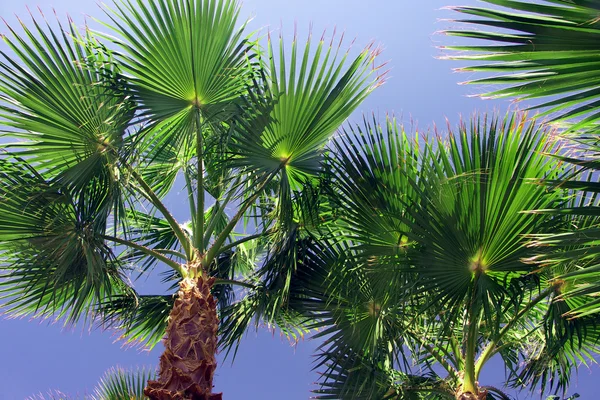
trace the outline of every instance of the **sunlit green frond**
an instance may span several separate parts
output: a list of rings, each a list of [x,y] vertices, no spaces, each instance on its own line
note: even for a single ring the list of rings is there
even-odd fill
[[[145,400],[146,398],[143,393],[144,388],[148,380],[154,379],[155,373],[151,368],[143,368],[133,371],[127,371],[121,368],[114,368],[104,373],[106,374],[102,377],[91,398],[93,400]]]
[[[276,192],[278,199],[275,205],[279,220],[284,224],[290,222],[293,192],[299,190],[308,180],[315,180],[321,169],[324,147],[331,136],[372,90],[382,83],[383,77],[374,63],[379,51],[368,47],[354,57],[342,50],[342,40],[337,44],[320,40],[315,46],[311,36],[303,47],[295,38],[290,48],[285,46],[281,37],[278,47],[269,36],[267,55],[262,61],[263,75],[258,77],[253,90],[249,94],[251,106],[244,111],[251,117],[238,124],[238,133],[232,150],[235,156],[234,165],[250,171],[259,176],[278,176],[273,182],[277,184]]]
[[[246,76],[248,72],[247,48],[242,37],[242,29],[236,26],[240,7],[232,0],[157,1],[147,2],[125,0],[117,2],[107,13],[114,25],[106,25],[120,36],[114,40],[123,49],[122,58],[125,71],[131,75],[139,98],[150,115],[159,120],[182,113],[190,116],[195,108],[202,110],[235,100],[246,91]]]
[[[119,58],[131,82],[135,97],[139,101],[146,126],[136,134],[136,149],[140,154],[140,167],[145,168],[145,175],[159,196],[164,196],[181,170],[190,175],[189,169],[196,163],[196,170],[212,168],[213,157],[204,155],[215,151],[215,142],[221,142],[227,131],[227,124],[240,108],[236,105],[248,89],[253,71],[251,64],[253,44],[242,37],[244,27],[237,26],[239,7],[235,0],[154,1],[146,2],[125,0],[116,2],[113,9],[106,9],[112,24],[105,25],[116,32],[118,37],[112,39],[122,50]],[[219,154],[228,154],[220,147]]]
[[[600,303],[593,298],[600,289],[597,284],[598,234],[597,224],[598,208],[593,193],[597,193],[597,140],[594,130],[600,116],[598,99],[600,76],[596,67],[599,61],[597,57],[599,31],[598,18],[600,5],[594,2],[575,2],[563,0],[545,1],[534,4],[513,1],[496,0],[487,2],[503,7],[499,9],[459,7],[457,11],[478,17],[461,22],[502,29],[494,32],[480,32],[473,30],[448,32],[453,35],[486,40],[494,43],[488,46],[459,46],[452,49],[467,52],[451,57],[464,60],[483,61],[483,65],[464,68],[464,70],[503,74],[473,81],[471,83],[506,84],[510,87],[495,90],[487,95],[505,97],[513,96],[525,99],[548,98],[534,107],[544,108],[554,120],[573,123],[569,131],[577,135],[568,153],[562,152],[557,158],[580,169],[580,173],[569,176],[569,180],[548,182],[560,188],[574,190],[576,198],[585,199],[576,206],[568,206],[553,210],[540,210],[540,213],[559,215],[572,219],[570,229],[538,236],[537,245],[546,246],[547,253],[542,259],[549,265],[571,265],[562,277],[566,282],[563,292],[564,298],[587,298],[579,306],[569,311],[572,315],[582,316],[600,311]],[[586,179],[581,172],[588,172]]]
[[[600,58],[599,53],[600,23],[598,19],[600,4],[593,1],[547,0],[533,2],[506,0],[484,0],[488,3],[502,8],[462,6],[452,8],[470,18],[455,21],[468,24],[466,29],[445,31],[449,35],[486,41],[487,45],[459,45],[446,47],[456,52],[447,58],[470,61],[475,63],[458,70],[487,73],[489,77],[471,80],[467,83],[503,86],[483,95],[487,97],[514,97],[525,100],[544,99],[532,108],[542,108],[555,120],[576,122],[575,128],[597,123],[600,118]]]
[[[321,151],[332,133],[336,130],[371,91],[382,82],[382,76],[377,75],[378,69],[373,65],[378,52],[369,47],[353,58],[341,49],[342,41],[336,46],[332,40],[328,45],[321,39],[315,48],[310,37],[302,50],[296,38],[292,43],[289,58],[286,54],[286,48],[281,38],[278,49],[269,37],[266,83],[266,88],[268,115],[259,120],[261,124],[258,129],[250,129],[246,134],[248,140],[243,145],[253,146],[245,148],[241,146],[238,151],[244,162],[255,168],[259,166],[276,171],[282,169],[291,183],[300,181],[303,174],[315,175],[319,171]]]
[[[114,190],[120,178],[117,163],[123,152],[124,135],[135,110],[128,88],[109,52],[89,36],[82,37],[71,24],[68,32],[60,24],[58,29],[44,28],[42,23],[32,17],[33,30],[22,24],[23,35],[11,29],[11,35],[2,37],[14,54],[1,52],[0,71],[0,115],[5,137],[19,139],[15,142],[2,145],[25,158],[40,172],[74,189],[82,189],[95,179],[94,186],[104,186],[106,191]]]

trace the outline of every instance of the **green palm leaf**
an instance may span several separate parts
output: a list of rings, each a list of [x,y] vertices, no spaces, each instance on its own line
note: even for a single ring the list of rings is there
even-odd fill
[[[576,200],[560,209],[539,211],[548,214],[561,215],[572,218],[570,229],[551,234],[537,236],[536,244],[549,247],[550,251],[544,259],[549,264],[567,266],[567,273],[562,277],[567,283],[561,290],[566,299],[580,297],[586,299],[568,312],[575,316],[583,316],[600,311],[597,301],[592,298],[600,289],[597,284],[598,234],[597,224],[598,208],[594,193],[598,191],[597,178],[594,172],[598,169],[595,127],[599,117],[597,51],[599,5],[594,2],[575,2],[563,0],[545,1],[535,4],[512,1],[496,0],[487,2],[504,7],[500,10],[475,7],[458,7],[457,11],[478,17],[460,22],[505,29],[499,32],[449,31],[451,35],[487,40],[494,43],[488,46],[453,46],[452,49],[465,52],[450,58],[483,62],[478,65],[463,69],[503,75],[471,81],[482,84],[506,84],[510,86],[487,94],[493,97],[516,97],[524,99],[549,98],[533,108],[546,108],[545,114],[551,115],[553,121],[570,122],[569,132],[574,134],[570,151],[555,157],[578,168],[579,172],[560,180],[547,182],[559,188],[574,190]]]
[[[262,171],[276,171],[281,169],[292,185],[302,181],[301,177],[306,174],[315,175],[320,169],[320,156],[324,145],[331,135],[373,89],[382,82],[382,76],[371,76],[378,69],[369,70],[378,52],[367,48],[355,58],[348,61],[349,54],[341,52],[341,40],[337,47],[332,42],[327,46],[322,39],[313,49],[310,37],[303,50],[299,48],[297,40],[292,42],[290,59],[286,57],[285,47],[281,39],[277,50],[273,45],[273,41],[269,38],[268,51],[268,63],[264,66],[268,71],[264,90],[260,95],[269,99],[264,105],[267,109],[250,129],[247,129],[238,150],[244,163]]]
[[[247,59],[247,50],[242,40],[242,30],[236,27],[239,8],[234,1],[199,0],[187,1],[132,2],[127,0],[116,3],[114,10],[108,10],[107,14],[115,26],[107,25],[122,37],[115,42],[125,51],[122,57],[125,71],[131,75],[139,98],[150,115],[159,120],[184,112],[190,114],[195,107],[204,110],[208,107],[226,104],[236,99],[246,91]]]
[[[220,1],[214,0],[134,2],[127,0],[118,2],[106,12],[113,24],[106,26],[116,32],[120,38],[111,38],[122,50],[119,59],[130,79],[135,96],[140,104],[141,116],[145,124],[132,141],[140,155],[140,166],[152,166],[144,172],[158,195],[163,196],[171,186],[178,172],[191,163],[193,157],[210,163],[213,159],[205,155],[215,150],[212,146],[226,134],[227,126],[221,126],[239,111],[235,105],[247,91],[253,72],[250,62],[253,44],[243,37],[243,27],[237,27],[239,8],[234,0]],[[206,168],[216,168],[210,164]]]
[[[540,285],[539,266],[526,260],[540,253],[539,249],[529,247],[527,235],[551,231],[565,222],[562,217],[536,215],[525,211],[558,206],[565,201],[559,191],[549,191],[540,181],[562,176],[559,161],[545,155],[554,145],[546,130],[520,115],[509,115],[504,118],[476,116],[445,139],[410,138],[392,119],[384,127],[369,122],[346,131],[346,135],[335,140],[331,156],[333,198],[338,199],[332,213],[338,216],[329,245],[310,253],[311,274],[295,275],[303,289],[290,295],[290,303],[305,311],[325,339],[320,365],[325,366],[324,381],[331,375],[332,383],[320,392],[327,398],[347,398],[363,390],[368,398],[370,390],[396,388],[392,371],[409,376],[417,366],[448,373],[437,380],[430,394],[436,398],[444,387],[452,398],[460,390],[466,365],[475,362],[475,379],[490,356],[501,350],[508,331],[519,330],[518,323],[526,312],[538,304],[547,304],[554,289],[551,276]],[[550,316],[540,313],[534,325],[524,332],[540,332],[547,346],[577,338],[564,330],[564,317],[552,325]],[[574,363],[559,369],[561,386],[570,374]],[[558,363],[565,353],[553,353],[547,360]],[[384,375],[387,386],[373,376],[375,369]],[[345,360],[359,359],[347,372]],[[409,383],[398,379],[399,390]],[[507,353],[508,360],[514,358],[517,353]],[[512,348],[522,348],[516,341]]]
[[[305,183],[316,178],[320,171],[324,146],[332,134],[349,116],[371,91],[383,82],[383,75],[377,75],[378,67],[372,67],[379,50],[367,48],[353,58],[341,49],[342,40],[336,45],[333,40],[328,44],[321,40],[315,47],[310,36],[303,49],[295,38],[290,49],[285,47],[281,38],[277,47],[269,37],[267,60],[261,60],[264,71],[250,95],[250,104],[257,104],[245,122],[241,122],[238,136],[232,150],[235,156],[233,164],[261,176],[278,175],[276,192],[279,198],[276,213],[282,222],[289,223],[292,214],[291,201],[294,191],[298,191]]]
[[[154,371],[150,369],[142,368],[135,371],[127,371],[121,368],[113,368],[105,373],[104,377],[100,381],[94,392],[91,400],[145,400],[146,398],[143,393],[144,388],[148,380],[154,379],[155,375]]]
[[[0,291],[6,311],[14,315],[35,315],[65,317],[68,322],[74,322],[81,316],[88,316],[96,303],[115,294],[128,293],[130,289],[124,280],[121,267],[113,252],[105,243],[102,236],[106,229],[107,214],[103,206],[105,192],[89,188],[72,197],[68,190],[46,181],[27,163],[18,158],[10,160],[0,159],[0,211],[0,234],[3,239],[0,245],[0,255],[2,259]]]
[[[448,306],[464,301],[475,284],[481,300],[491,306],[497,296],[504,296],[511,279],[530,273],[537,268],[520,260],[532,251],[526,248],[523,236],[542,228],[543,220],[521,212],[555,204],[559,201],[559,194],[548,194],[546,189],[534,182],[548,176],[551,162],[542,153],[551,149],[551,143],[543,138],[545,131],[519,117],[509,117],[503,119],[473,119],[469,125],[461,125],[458,133],[450,133],[448,145],[440,139],[434,149],[432,144],[426,144],[423,158],[418,154],[417,147],[397,134],[392,124],[387,137],[380,133],[364,153],[344,151],[354,156],[340,155],[343,163],[337,172],[346,202],[348,226],[366,257],[374,257],[369,263],[416,274],[423,282],[424,288],[438,294],[432,298]],[[367,125],[363,132],[377,132],[377,128]],[[358,142],[366,137],[362,135],[354,138]]]
[[[99,325],[103,328],[111,328],[121,332],[121,339],[128,345],[141,345],[151,349],[155,347],[164,337],[169,315],[175,300],[175,295],[158,296],[154,295],[139,295],[130,293],[126,296],[114,296],[98,305],[95,311],[99,316]]]
[[[502,7],[501,9],[480,7],[453,7],[457,12],[476,17],[455,22],[467,23],[477,29],[453,30],[445,31],[449,35],[490,41],[490,45],[472,45],[450,46],[446,48],[462,52],[447,57],[453,59],[477,62],[477,64],[458,69],[464,71],[484,72],[493,76],[472,80],[467,83],[507,86],[484,94],[487,97],[514,97],[525,100],[548,98],[532,108],[546,108],[544,115],[551,115],[553,120],[575,122],[573,130],[596,123],[599,118],[600,74],[598,70],[600,59],[598,55],[600,31],[598,16],[600,5],[591,1],[548,0],[534,3],[509,0],[484,0],[488,3]]]
[[[4,60],[0,62],[0,94],[3,104],[0,108],[0,116],[4,126],[12,129],[3,135],[20,141],[2,146],[16,152],[47,177],[55,179],[78,190],[84,188],[93,180],[97,180],[94,185],[101,185],[115,193],[120,177],[117,167],[119,159],[124,155],[124,135],[134,112],[134,105],[131,101],[125,84],[109,53],[90,37],[82,37],[72,26],[67,34],[60,25],[58,33],[49,28],[45,29],[33,18],[34,31],[23,25],[24,37],[20,36],[12,29],[12,37],[4,35],[4,40],[17,56],[13,59],[5,53],[0,53]],[[22,65],[18,64],[14,59],[20,59]]]

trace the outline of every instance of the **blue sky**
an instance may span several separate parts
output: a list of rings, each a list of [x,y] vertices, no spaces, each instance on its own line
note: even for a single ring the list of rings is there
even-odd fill
[[[393,113],[407,124],[414,123],[422,130],[435,124],[443,129],[447,119],[454,125],[461,115],[468,115],[476,111],[506,110],[507,102],[493,102],[467,96],[478,92],[478,88],[456,85],[471,76],[452,72],[457,63],[435,59],[442,54],[435,46],[449,43],[448,39],[434,32],[448,26],[448,22],[438,20],[452,17],[451,12],[439,8],[457,4],[452,0],[430,0],[421,3],[395,0],[325,0],[247,0],[243,2],[242,18],[253,17],[250,29],[264,28],[279,32],[281,26],[284,37],[291,38],[296,23],[301,36],[311,23],[316,34],[325,29],[344,31],[347,38],[357,38],[355,46],[363,46],[373,41],[384,48],[380,61],[387,61],[390,69],[388,82],[372,94],[353,116],[356,121],[362,114],[374,112],[382,118],[388,113]],[[139,365],[156,365],[161,351],[160,346],[151,352],[122,348],[114,332],[89,331],[80,327],[64,329],[60,324],[23,320],[0,320],[0,356],[3,362],[0,368],[0,400],[22,399],[30,395],[55,389],[75,395],[93,387],[105,370],[113,366],[133,367]],[[235,364],[222,363],[217,371],[216,390],[224,392],[227,400],[257,399],[266,400],[301,400],[309,398],[311,385],[319,376],[311,370],[311,354],[318,344],[309,340],[292,345],[278,334],[262,330],[257,333],[251,332],[241,345]],[[39,5],[49,17],[53,6],[63,21],[67,11],[78,24],[83,24],[85,14],[104,18],[94,0],[15,0],[0,2],[0,16],[12,24],[16,23],[15,13],[27,20],[27,5],[34,9]],[[590,371],[582,367],[571,391],[580,393],[584,398],[594,398],[595,385]],[[491,365],[484,373],[482,380],[486,384],[499,386],[504,373],[498,365]],[[152,282],[147,282],[145,290],[162,290]],[[184,198],[170,197],[169,201],[173,206]],[[458,4],[474,4],[475,0],[458,0]],[[600,370],[594,365],[595,378],[600,380]],[[6,32],[6,28],[0,26],[0,32]],[[185,215],[174,215],[185,220]]]

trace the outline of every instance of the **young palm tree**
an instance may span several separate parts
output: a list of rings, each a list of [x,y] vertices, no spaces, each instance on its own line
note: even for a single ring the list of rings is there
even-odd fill
[[[525,116],[508,115],[505,119],[476,117],[447,138],[410,137],[391,120],[383,129],[376,122],[350,129],[347,136],[334,141],[330,162],[332,181],[327,183],[331,197],[322,207],[333,222],[327,225],[328,241],[307,243],[294,275],[288,299],[288,307],[316,322],[308,327],[321,329],[317,336],[324,338],[319,365],[325,367],[319,399],[491,399],[508,398],[501,390],[479,382],[481,372],[494,355],[503,358],[508,386],[515,388],[566,390],[570,375],[580,361],[597,353],[600,331],[593,320],[570,321],[563,316],[578,303],[553,301],[563,288],[555,278],[560,271],[543,269],[528,260],[540,254],[540,249],[528,245],[529,235],[555,231],[566,223],[560,216],[537,215],[526,211],[553,208],[567,201],[559,191],[550,191],[538,182],[562,176],[560,162],[545,156],[555,146],[547,130],[528,122]]]
[[[538,101],[531,109],[541,109],[550,122],[564,128],[563,134],[572,139],[569,149],[555,156],[564,161],[578,167],[578,171],[566,180],[548,183],[575,190],[581,199],[571,207],[558,210],[543,210],[547,213],[570,214],[574,219],[573,228],[555,235],[540,236],[538,244],[555,249],[545,261],[551,264],[575,264],[574,269],[560,277],[567,283],[564,288],[564,298],[581,298],[581,305],[571,312],[572,316],[588,315],[600,312],[600,300],[590,301],[589,296],[596,296],[600,291],[598,283],[598,264],[600,260],[600,250],[597,245],[600,235],[597,225],[582,222],[588,215],[595,220],[600,214],[596,198],[599,191],[597,179],[599,169],[597,132],[600,115],[600,70],[598,66],[598,56],[600,32],[600,3],[593,1],[547,0],[533,3],[505,0],[484,0],[498,7],[456,7],[455,10],[471,17],[460,21],[469,24],[467,29],[446,31],[449,35],[489,41],[488,45],[465,45],[447,47],[456,52],[448,58],[470,61],[475,64],[458,70],[482,72],[492,76],[473,80],[467,83],[496,85],[496,89],[483,95],[487,97],[513,97],[527,102]]]
[[[263,263],[274,268],[294,260],[272,256],[291,233],[293,204],[318,173],[325,142],[354,109],[381,81],[371,66],[377,51],[367,48],[353,59],[332,42],[301,46],[294,39],[289,56],[281,42],[278,47],[269,39],[265,57],[258,44],[245,37],[238,23],[239,8],[235,0],[162,0],[145,3],[123,0],[106,12],[111,22],[106,24],[117,36],[80,34],[74,26],[53,28],[33,18],[30,27],[23,23],[21,34],[11,28],[4,40],[10,50],[0,53],[0,116],[4,134],[0,162],[0,284],[4,309],[11,314],[61,318],[70,323],[85,319],[121,328],[128,340],[140,340],[152,345],[165,335],[158,379],[149,382],[143,393],[151,399],[219,399],[221,395],[212,393],[219,318],[217,304],[226,305],[236,292],[232,286],[253,287],[258,283],[245,280]],[[177,293],[153,296],[138,295],[129,280],[153,272],[160,262],[170,270],[167,278]],[[163,201],[176,185],[177,176],[184,178],[190,221],[178,221]],[[109,40],[118,51],[110,51],[100,40]]]

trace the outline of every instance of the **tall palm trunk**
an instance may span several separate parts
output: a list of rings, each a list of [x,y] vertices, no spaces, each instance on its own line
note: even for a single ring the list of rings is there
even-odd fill
[[[165,350],[160,359],[159,379],[155,381],[149,381],[143,393],[152,400],[221,400],[222,394],[212,394],[213,377],[216,366],[218,319],[215,300],[211,293],[211,288],[214,282],[214,278],[209,278],[202,272],[198,277],[193,278],[187,277],[181,281],[177,299],[170,314],[166,335],[164,340]]]

